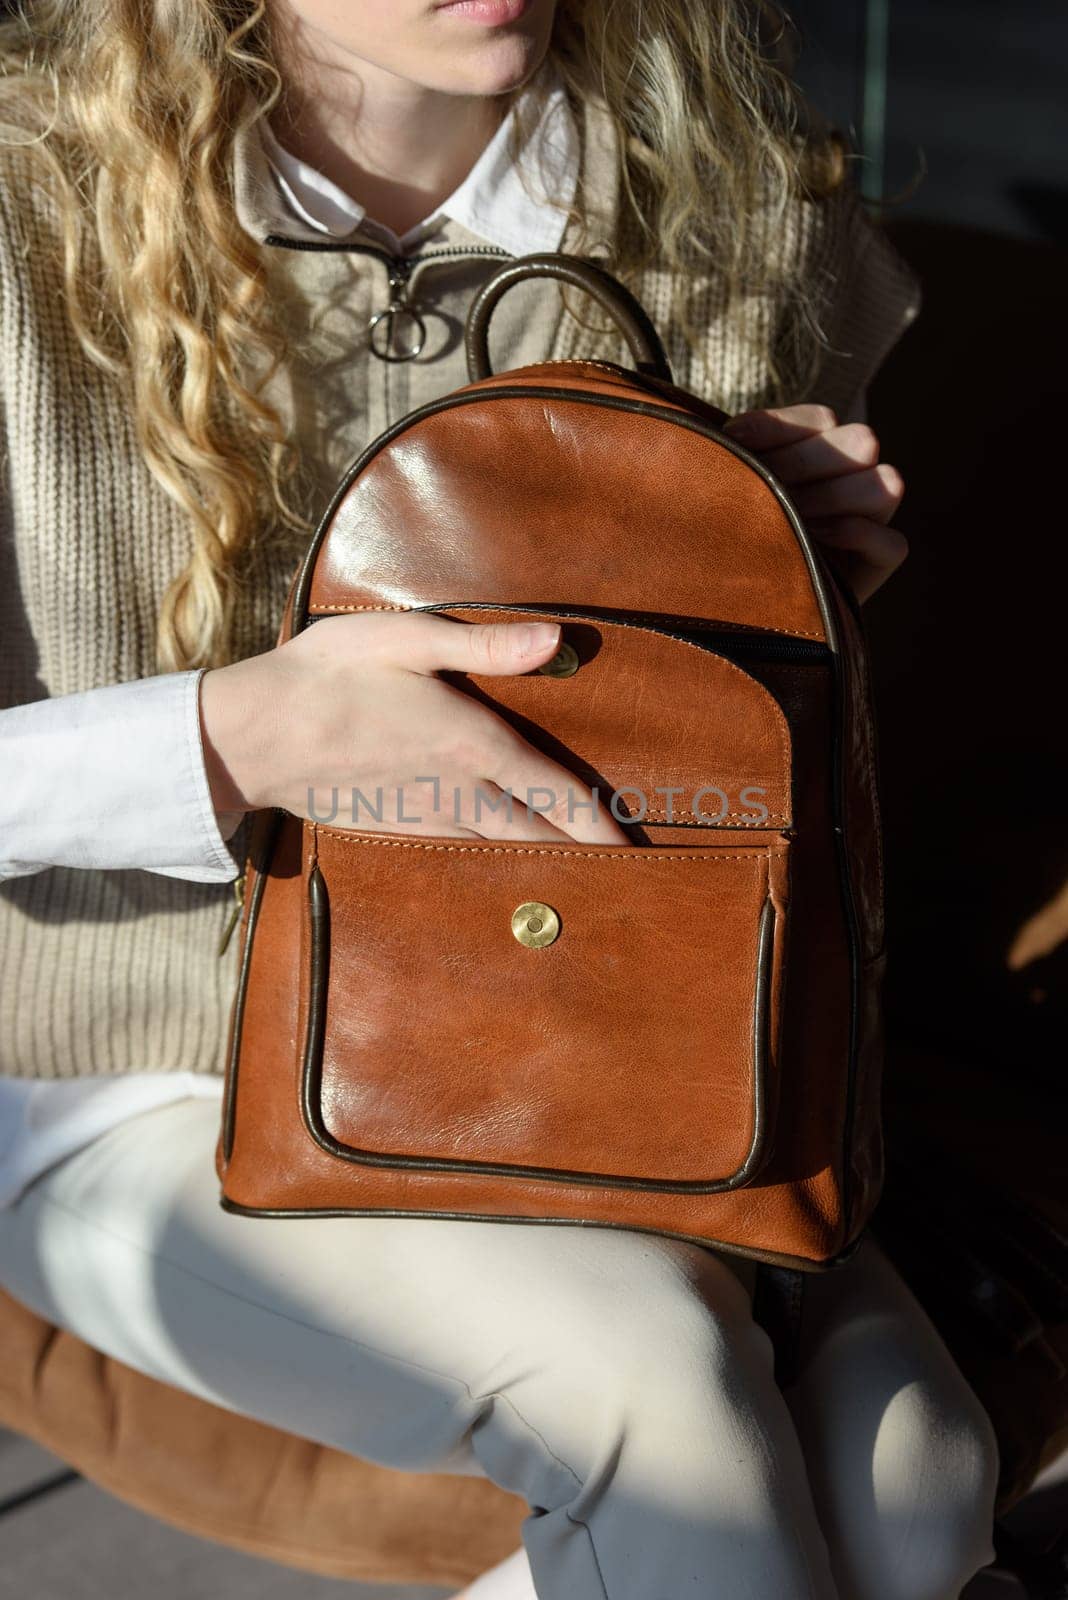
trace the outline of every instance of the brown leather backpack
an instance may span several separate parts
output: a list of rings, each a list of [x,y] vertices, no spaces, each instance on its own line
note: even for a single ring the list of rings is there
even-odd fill
[[[623,1227],[710,1245],[779,1267],[813,1269],[843,1262],[857,1246],[882,1186],[880,999],[884,940],[874,738],[864,638],[855,602],[814,545],[772,474],[721,431],[725,415],[672,383],[659,339],[635,299],[594,262],[551,254],[510,261],[483,286],[467,319],[470,384],[410,414],[370,444],[336,490],[293,585],[280,638],[344,611],[420,608],[466,622],[547,618],[561,622],[563,644],[549,667],[517,677],[449,675],[610,802],[632,840],[628,846],[487,841],[333,826],[274,811],[257,814],[251,836],[218,1163],[225,1207],[248,1215],[388,1214]],[[486,334],[494,304],[513,283],[537,273],[587,291],[618,320],[635,364],[548,362],[492,376]]]

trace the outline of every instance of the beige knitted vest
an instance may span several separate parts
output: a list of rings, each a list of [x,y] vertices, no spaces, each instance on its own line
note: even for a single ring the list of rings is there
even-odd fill
[[[53,209],[38,166],[27,153],[0,149],[0,416],[4,467],[0,504],[0,708],[154,674],[155,615],[168,583],[186,562],[191,539],[185,516],[158,486],[139,457],[131,421],[113,385],[86,361],[67,323],[56,259]],[[136,870],[103,872],[57,868],[0,884],[0,1074],[49,1079],[140,1071],[220,1071],[236,968],[237,940],[220,960],[216,950],[233,901],[230,886],[197,884]],[[386,263],[374,254],[264,246],[273,290],[299,352],[276,394],[295,429],[316,485],[306,509],[313,516],[346,466],[370,439],[409,410],[466,382],[462,345],[463,316],[474,290],[498,263],[481,241],[452,221],[425,249],[462,252],[421,264],[410,282],[427,322],[427,346],[418,360],[393,366],[368,355],[366,322],[389,301]],[[831,347],[812,395],[845,415],[918,307],[915,278],[847,189],[822,206],[800,206],[793,226],[829,288],[824,329]],[[699,285],[690,312],[707,337],[702,371],[669,321],[671,283],[666,272],[652,270],[638,290],[665,339],[677,380],[733,411],[765,399],[765,374],[746,365],[724,326],[722,298],[714,281]],[[490,350],[498,369],[550,358],[627,357],[615,336],[584,325],[564,309],[557,286],[524,284],[500,302]],[[265,540],[248,572],[236,618],[236,653],[243,657],[271,647],[299,548],[282,536]],[[570,227],[561,247],[601,253],[618,224],[612,127],[601,110],[583,109],[581,187],[595,218],[585,241]],[[245,138],[234,151],[238,224],[262,240],[271,229],[262,189],[269,179],[257,139]],[[77,805],[77,774],[68,793],[47,803]]]

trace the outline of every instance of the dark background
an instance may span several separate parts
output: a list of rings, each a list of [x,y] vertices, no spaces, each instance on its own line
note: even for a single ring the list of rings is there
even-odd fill
[[[925,300],[921,316],[892,353],[872,388],[871,417],[887,458],[902,470],[908,491],[898,521],[912,543],[909,561],[866,608],[879,700],[882,778],[888,851],[891,1023],[898,1037],[945,1045],[1037,1074],[1060,1073],[1065,1061],[1065,911],[1058,947],[1011,971],[1007,955],[1023,923],[1054,900],[1068,879],[1065,824],[1062,428],[1066,418],[1065,270],[1068,128],[1068,8],[1051,1],[947,3],[807,0],[795,14],[802,36],[800,77],[811,97],[856,138],[866,186],[894,241],[921,276]]]
[[[926,174],[901,214],[946,223],[968,225],[1009,237],[1064,242],[1068,224],[1065,165],[1068,148],[1068,10],[1060,0],[1020,0],[1010,6],[999,0],[905,0],[842,4],[842,0],[802,0],[793,13],[803,41],[799,75],[808,93],[840,126],[854,128],[865,156],[872,195],[896,196],[906,192],[926,163]],[[885,79],[885,112],[880,135],[879,78]],[[880,12],[885,16],[885,48],[880,48]]]
[[[896,521],[911,541],[908,562],[864,609],[876,692],[888,897],[887,1054],[884,1082],[887,1182],[872,1228],[919,1297],[995,1422],[1002,1462],[1001,1503],[1010,1505],[1045,1461],[1065,1460],[1068,1437],[1068,1154],[1064,1133],[1068,1055],[1068,831],[1066,827],[1064,470],[1068,342],[1065,337],[1068,8],[1041,0],[931,4],[805,0],[797,15],[807,39],[800,75],[811,96],[857,137],[866,192],[923,285],[924,307],[871,386],[869,414],[886,459],[901,468],[908,491]],[[1046,1517],[1042,1564],[1010,1547],[1015,1523],[1000,1521],[997,1548],[1034,1597],[1068,1593],[1067,1506],[1048,1478],[1018,1509]]]

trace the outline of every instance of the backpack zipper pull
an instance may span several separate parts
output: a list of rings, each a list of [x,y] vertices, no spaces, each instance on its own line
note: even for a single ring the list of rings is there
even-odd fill
[[[393,257],[389,266],[389,283],[390,301],[385,309],[375,314],[368,323],[370,350],[379,359],[392,364],[416,359],[424,347],[426,339],[426,324],[409,299],[408,282],[414,263],[411,258]],[[394,353],[394,343],[399,319],[406,319],[415,335],[398,353]],[[382,330],[381,335],[375,336],[378,329]]]
[[[224,955],[229,944],[242,912],[246,875],[243,871],[232,885],[235,902],[218,946],[218,954],[220,958]]]

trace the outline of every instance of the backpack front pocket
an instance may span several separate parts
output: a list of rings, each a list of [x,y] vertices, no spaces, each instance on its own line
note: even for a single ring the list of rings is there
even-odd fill
[[[349,1161],[417,1169],[484,1171],[576,1183],[707,1192],[741,1186],[754,1178],[768,1155],[785,950],[788,844],[781,835],[754,832],[723,843],[662,847],[470,840],[309,827],[305,829],[306,914],[303,941],[301,1096],[306,1129],[330,1153]]]

